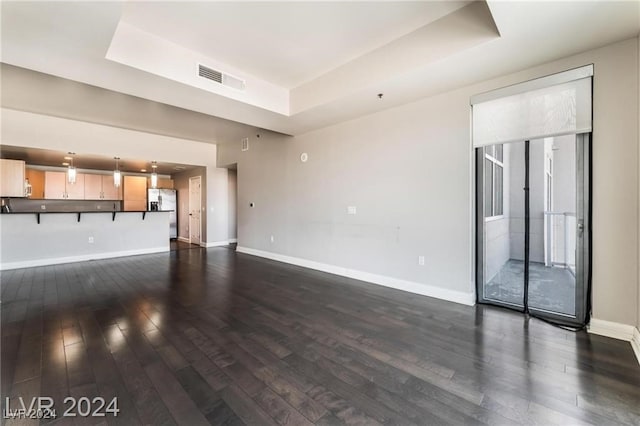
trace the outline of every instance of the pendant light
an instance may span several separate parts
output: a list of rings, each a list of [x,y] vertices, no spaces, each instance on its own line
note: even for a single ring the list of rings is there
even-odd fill
[[[68,177],[68,183],[70,184],[74,184],[76,183],[77,171],[74,165],[73,159],[73,155],[75,155],[75,153],[71,152],[69,152],[70,160],[70,164],[69,164],[67,173]]]
[[[156,161],[153,161],[152,164],[151,183],[151,187],[156,190],[158,182],[157,167]]]
[[[114,185],[116,188],[120,187],[122,178],[121,173],[119,169],[119,162],[120,158],[118,157],[114,157],[114,158],[116,162],[115,168],[113,174],[113,179]]]

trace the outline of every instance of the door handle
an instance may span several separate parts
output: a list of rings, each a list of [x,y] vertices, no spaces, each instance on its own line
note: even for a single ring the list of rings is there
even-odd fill
[[[580,236],[582,236],[584,231],[584,223],[581,221],[579,221],[577,225],[578,231],[580,232]]]

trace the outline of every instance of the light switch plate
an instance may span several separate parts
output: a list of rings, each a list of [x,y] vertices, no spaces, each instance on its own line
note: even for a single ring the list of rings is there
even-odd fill
[[[347,209],[347,213],[350,215],[355,215],[357,214],[357,210],[356,206],[348,206]]]

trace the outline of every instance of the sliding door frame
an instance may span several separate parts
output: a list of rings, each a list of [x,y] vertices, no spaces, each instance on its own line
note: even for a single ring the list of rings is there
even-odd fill
[[[528,206],[529,196],[528,192],[529,168],[528,154],[529,150],[529,141],[525,141],[525,180],[524,184],[525,196],[525,258],[523,288],[523,301],[522,305],[491,299],[484,298],[484,236],[485,224],[483,200],[484,178],[484,147],[475,148],[475,177],[476,185],[475,189],[476,251],[476,303],[497,305],[527,313],[564,325],[575,326],[582,326],[588,323],[591,311],[591,253],[592,243],[591,235],[592,191],[591,183],[592,173],[592,133],[582,133],[576,135],[576,197],[577,201],[576,212],[576,273],[575,316],[561,314],[528,306],[528,260],[529,255],[528,242],[530,232],[528,224],[529,211]]]

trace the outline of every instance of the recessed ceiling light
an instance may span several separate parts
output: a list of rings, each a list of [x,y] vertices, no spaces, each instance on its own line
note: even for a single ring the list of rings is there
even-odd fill
[[[183,170],[187,167],[181,166],[175,166],[174,169],[177,170]]]
[[[144,173],[148,170],[145,169],[141,169],[140,172]]]
[[[64,159],[65,160],[70,160],[73,158],[69,156],[65,156]]]
[[[70,164],[67,162],[63,162],[62,164],[63,166],[67,166]]]

